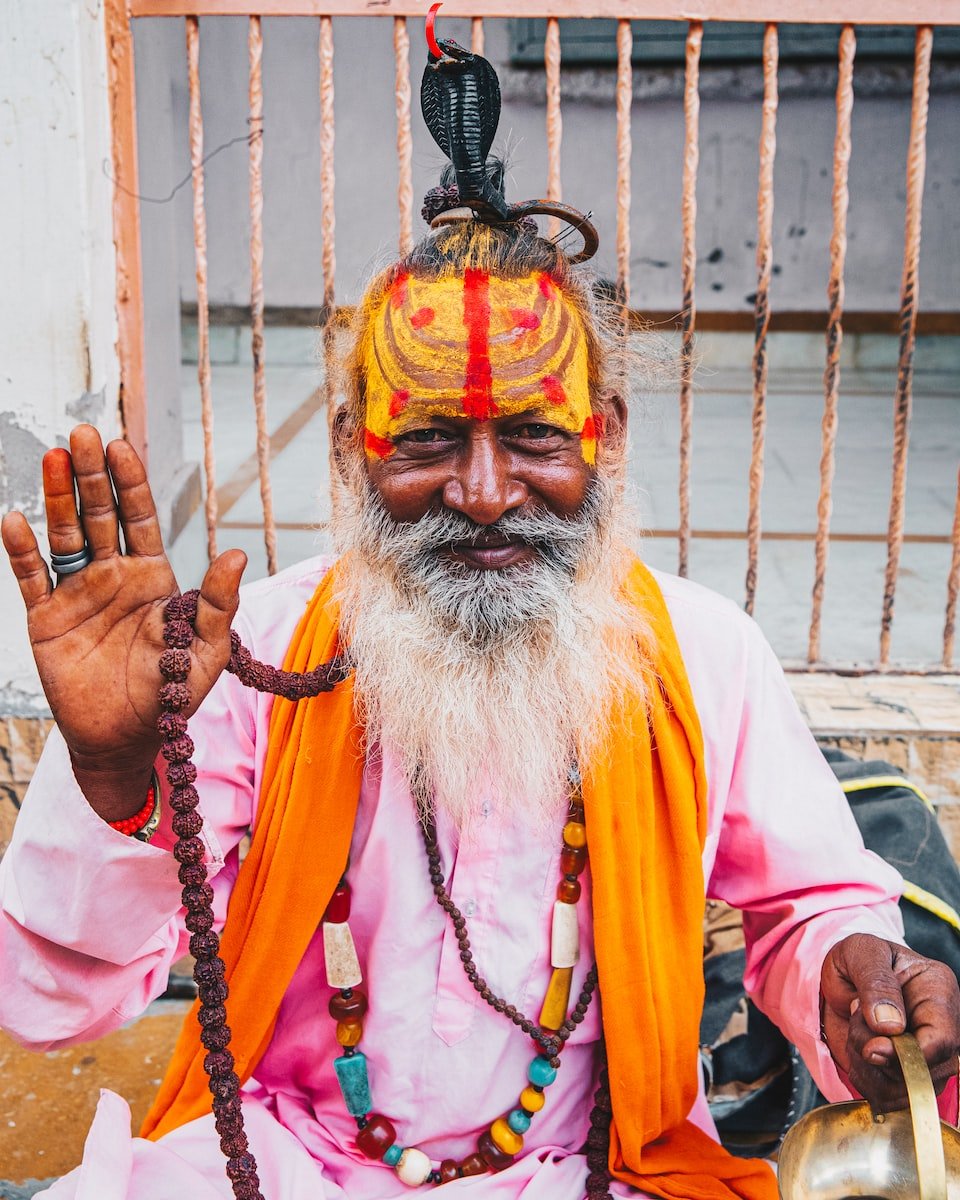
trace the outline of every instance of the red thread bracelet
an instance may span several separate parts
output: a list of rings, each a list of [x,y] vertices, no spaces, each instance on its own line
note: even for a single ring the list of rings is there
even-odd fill
[[[147,798],[144,805],[137,813],[130,817],[122,820],[108,822],[111,828],[125,835],[133,835],[146,826],[154,811],[156,800],[154,785],[152,783],[147,792]]]

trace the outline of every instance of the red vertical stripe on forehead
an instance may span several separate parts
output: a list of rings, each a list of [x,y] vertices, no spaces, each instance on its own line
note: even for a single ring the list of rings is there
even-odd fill
[[[467,359],[465,373],[465,384],[462,402],[464,413],[478,420],[486,420],[498,412],[492,396],[492,375],[489,351],[489,332],[491,311],[489,297],[489,277],[486,272],[473,268],[467,268],[464,275],[464,300],[463,319],[467,332]]]
[[[395,279],[390,288],[390,303],[393,308],[398,308],[405,302],[407,294],[407,285],[409,277],[407,273],[401,273]]]
[[[543,297],[549,300],[555,295],[556,286],[551,277],[543,271],[539,276],[538,282],[540,291]]]

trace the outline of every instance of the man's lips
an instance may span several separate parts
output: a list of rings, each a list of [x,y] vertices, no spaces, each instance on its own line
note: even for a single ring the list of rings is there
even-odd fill
[[[509,538],[502,535],[489,535],[466,541],[457,541],[449,544],[447,551],[451,558],[481,569],[500,569],[526,561],[534,554],[533,549],[528,543],[518,538]]]

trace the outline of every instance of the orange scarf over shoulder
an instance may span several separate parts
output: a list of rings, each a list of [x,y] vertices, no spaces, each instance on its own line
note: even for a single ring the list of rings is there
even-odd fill
[[[593,890],[594,936],[613,1109],[609,1163],[614,1176],[649,1194],[671,1200],[777,1200],[773,1172],[761,1161],[736,1159],[686,1119],[697,1095],[699,1024],[703,1000],[702,937],[704,886],[701,857],[707,822],[707,790],[701,733],[685,669],[662,594],[648,569],[636,561],[625,586],[652,626],[656,679],[650,704],[628,696],[604,759],[586,767],[583,786]],[[230,991],[227,1008],[237,1072],[243,1082],[252,1075],[271,1038],[280,1004],[347,862],[364,764],[349,679],[332,692],[298,703],[275,699],[260,804],[251,846],[234,886],[221,945]],[[211,1110],[195,1011],[188,1016],[161,1089],[141,1132],[154,1139]],[[283,668],[304,672],[335,656],[339,647],[332,571],[320,584],[294,634]]]

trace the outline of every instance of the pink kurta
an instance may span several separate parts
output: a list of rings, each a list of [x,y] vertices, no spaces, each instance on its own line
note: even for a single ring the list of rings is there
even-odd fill
[[[746,910],[747,983],[757,1002],[799,1046],[828,1098],[848,1096],[819,1038],[818,986],[821,961],[830,945],[855,930],[899,940],[898,874],[863,848],[845,799],[800,717],[774,656],[754,623],[728,601],[688,581],[658,574],[685,662],[703,730],[709,786],[709,828],[702,862],[709,895]],[[40,1050],[101,1036],[141,1012],[165,987],[169,967],[187,949],[168,817],[149,846],[114,832],[90,809],[74,781],[63,740],[53,731],[0,868],[0,1022],[21,1042]],[[366,765],[348,875],[354,892],[351,920],[370,1003],[363,1038],[375,1108],[391,1117],[403,1145],[417,1145],[435,1160],[472,1153],[478,1133],[516,1104],[533,1051],[527,1038],[479,998],[462,971],[455,934],[433,896],[411,798],[388,747]],[[272,1042],[245,1092],[245,1112],[266,1200],[383,1200],[408,1193],[391,1168],[362,1158],[331,1064],[337,1053],[320,937],[309,948],[283,1001]],[[550,976],[549,931],[558,867],[559,829],[539,838],[504,822],[490,796],[477,832],[461,844],[441,818],[437,832],[451,896],[467,918],[475,961],[492,988],[535,1019]],[[129,1138],[125,1101],[104,1091],[81,1166],[46,1194],[88,1200],[157,1200],[174,1195],[204,1200],[231,1196],[210,1116],[152,1143]],[[272,698],[254,694],[225,674],[191,723],[218,915],[222,918],[238,866],[238,843],[255,817]],[[584,1186],[583,1146],[592,1099],[601,1002],[595,1002],[567,1046],[559,1076],[525,1138],[525,1153],[506,1172],[450,1183],[443,1195],[503,1200],[580,1200]],[[255,657],[278,664],[328,561],[312,560],[245,589],[236,628]],[[574,976],[574,995],[591,962],[592,924],[588,877],[579,911],[583,952]],[[714,1132],[701,1090],[690,1118]]]

